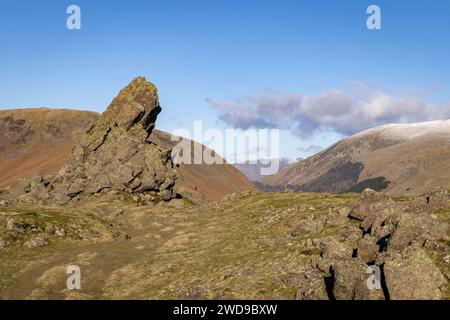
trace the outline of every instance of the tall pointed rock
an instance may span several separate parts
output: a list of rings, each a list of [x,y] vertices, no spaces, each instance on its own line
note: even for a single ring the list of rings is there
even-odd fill
[[[161,110],[159,103],[156,87],[142,77],[137,77],[119,93],[106,110],[74,147],[71,155],[66,166],[57,175],[46,177],[39,176],[30,180],[24,181],[19,185],[18,200],[29,203],[48,203],[65,204],[72,200],[85,198],[100,193],[113,192],[121,192],[137,195],[142,199],[148,201],[169,200],[174,196],[173,191],[176,175],[170,156],[171,149],[163,149],[148,141],[155,125],[156,119]]]

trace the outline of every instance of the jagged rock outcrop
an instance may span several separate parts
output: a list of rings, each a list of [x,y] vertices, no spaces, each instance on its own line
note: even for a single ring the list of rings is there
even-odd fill
[[[447,281],[430,256],[444,256],[450,249],[447,244],[450,237],[448,224],[439,220],[432,214],[436,209],[449,207],[450,196],[446,190],[435,190],[420,197],[408,200],[396,201],[390,196],[367,189],[361,195],[359,200],[350,211],[344,210],[348,213],[347,224],[342,221],[342,216],[337,213],[330,212],[327,217],[327,224],[343,227],[350,224],[350,219],[359,221],[360,233],[357,240],[327,236],[315,242],[321,254],[312,258],[307,273],[313,275],[314,283],[319,283],[319,278],[323,278],[323,285],[316,285],[318,292],[324,292],[321,288],[325,285],[329,299],[442,299],[445,293]],[[302,284],[296,297],[300,299],[316,299],[324,296]],[[368,267],[379,268],[378,289],[370,288],[367,284],[370,271]],[[336,219],[340,223],[333,223]]]
[[[40,203],[65,204],[76,199],[80,199],[104,192],[122,192],[134,195],[144,202],[149,201],[169,200],[174,197],[173,187],[176,179],[176,175],[170,155],[171,150],[167,148],[162,148],[150,142],[149,138],[155,126],[156,119],[161,110],[156,87],[142,77],[138,77],[122,90],[100,117],[84,135],[73,149],[66,166],[53,176],[39,176],[20,182],[15,193],[16,200],[27,203]]]

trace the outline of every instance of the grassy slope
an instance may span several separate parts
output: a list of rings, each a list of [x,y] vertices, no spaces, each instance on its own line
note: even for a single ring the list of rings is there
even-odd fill
[[[200,207],[189,203],[182,209],[159,205],[152,207],[137,206],[126,198],[104,198],[88,204],[75,212],[82,217],[87,213],[95,213],[94,225],[108,233],[117,228],[129,234],[132,240],[83,241],[70,239],[60,240],[50,239],[50,246],[31,250],[17,247],[0,250],[0,298],[81,298],[122,299],[203,298],[294,299],[298,287],[297,280],[312,253],[306,246],[307,240],[330,235],[347,235],[358,231],[358,223],[351,223],[344,227],[327,226],[319,232],[309,231],[305,227],[308,221],[322,220],[329,210],[341,208],[355,201],[357,196],[352,194],[334,195],[299,193],[268,194],[252,192],[245,195],[239,195],[223,202]],[[82,291],[65,290],[66,267],[71,264],[80,265],[82,274]],[[448,222],[450,210],[444,209],[435,214]],[[29,214],[31,209],[12,206],[8,210]],[[71,213],[73,209],[67,208],[64,213],[76,220]],[[298,236],[292,236],[292,230],[302,230]],[[448,266],[439,264],[445,273]],[[43,209],[32,209],[41,214]]]
[[[290,276],[300,273],[308,257],[303,247],[304,239],[300,237],[293,238],[290,233],[302,220],[311,215],[318,217],[327,212],[330,207],[339,207],[352,200],[352,196],[328,196],[309,194],[286,193],[269,195],[260,193],[252,194],[225,202],[201,207],[189,205],[182,210],[163,206],[147,207],[138,206],[126,199],[104,199],[85,205],[84,212],[96,212],[101,221],[109,221],[116,227],[132,235],[132,240],[95,242],[68,240],[51,240],[49,246],[31,250],[17,246],[0,251],[0,298],[74,298],[74,293],[81,298],[221,298],[295,298],[296,285],[288,281]],[[71,264],[79,264],[82,270],[82,291],[77,293],[65,291],[65,267]],[[29,216],[31,208],[13,206],[7,209]],[[112,218],[117,210],[125,212],[118,217]],[[41,218],[44,209],[35,209]]]

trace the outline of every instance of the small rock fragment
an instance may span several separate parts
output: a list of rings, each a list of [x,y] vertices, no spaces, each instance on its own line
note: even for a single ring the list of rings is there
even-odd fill
[[[0,249],[2,249],[6,247],[7,245],[7,243],[4,239],[0,238]]]
[[[48,242],[44,239],[40,237],[36,237],[28,241],[24,244],[26,246],[24,247],[30,248],[30,249],[44,246],[48,245]]]

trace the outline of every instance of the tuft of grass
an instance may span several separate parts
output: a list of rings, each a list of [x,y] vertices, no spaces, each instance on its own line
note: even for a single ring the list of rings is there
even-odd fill
[[[450,207],[445,207],[447,208],[441,208],[432,213],[437,216],[438,219],[448,224],[450,224]]]

